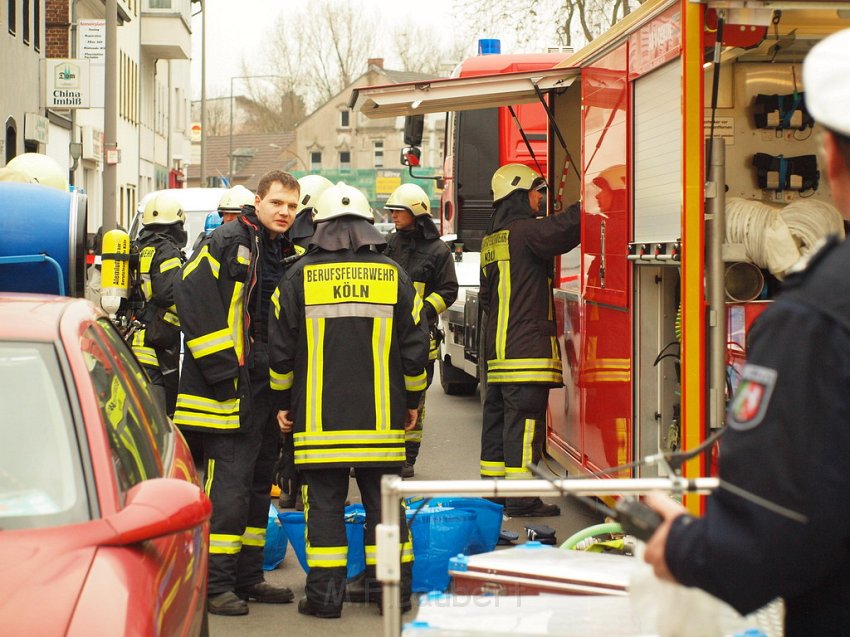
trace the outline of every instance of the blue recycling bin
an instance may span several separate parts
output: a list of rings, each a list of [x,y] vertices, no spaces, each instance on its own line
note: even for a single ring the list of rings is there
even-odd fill
[[[352,504],[345,508],[345,522],[348,547],[347,578],[351,579],[362,573],[365,569],[365,540],[364,536],[365,510],[361,504]],[[303,512],[281,512],[278,516],[285,534],[296,554],[298,561],[305,573],[309,572],[306,554],[306,522]]]
[[[285,557],[288,542],[287,537],[278,516],[278,512],[274,505],[270,504],[268,521],[264,551],[263,570],[269,571],[277,568]]]
[[[475,513],[470,510],[438,506],[420,506],[413,508],[409,508],[406,513],[413,540],[414,561],[413,568],[413,591],[418,592],[443,591],[448,587],[450,580],[448,572],[449,559],[461,552],[468,544],[476,524]]]

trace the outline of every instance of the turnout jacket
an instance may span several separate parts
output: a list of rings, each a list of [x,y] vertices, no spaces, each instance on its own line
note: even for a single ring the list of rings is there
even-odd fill
[[[250,371],[254,364],[252,346],[254,336],[249,309],[258,307],[262,240],[260,234],[264,231],[253,210],[217,228],[192,256],[184,267],[175,294],[185,340],[184,357],[174,422],[182,428],[212,433],[238,432],[244,419],[240,419],[240,412],[245,415],[251,407]],[[291,244],[285,242],[284,257],[294,253]]]
[[[494,213],[488,233],[482,241],[479,301],[485,314],[484,347],[487,363],[487,383],[536,383],[554,387],[563,385],[560,351],[556,336],[552,287],[552,258],[576,247],[580,241],[579,207],[573,204],[564,213],[535,219],[524,191],[517,191],[502,202]]]
[[[391,233],[388,238],[388,244],[385,254],[399,264],[410,277],[417,293],[423,301],[431,336],[429,344],[429,360],[435,360],[437,356],[436,328],[438,316],[457,299],[458,287],[453,258],[448,246],[441,240],[431,220],[427,218],[424,225],[418,223],[414,230]]]
[[[176,370],[179,363],[180,322],[176,310],[174,298],[174,284],[180,277],[180,269],[185,260],[185,256],[174,238],[161,226],[155,230],[143,229],[138,239],[139,257],[140,291],[144,299],[144,306],[138,317],[146,327],[133,333],[131,346],[140,363],[150,367]]]
[[[371,466],[400,466],[405,460],[404,425],[408,409],[416,409],[421,391],[425,390],[428,339],[422,303],[405,272],[393,260],[367,249],[328,251],[315,247],[287,271],[272,298],[276,320],[269,319],[269,354],[271,385],[279,409],[291,410],[296,465],[302,469]]]
[[[754,323],[748,342],[747,361],[727,413],[727,428],[721,443],[719,466],[720,489],[708,497],[706,515],[700,520],[686,515],[675,519],[666,544],[665,557],[672,574],[686,586],[697,586],[726,601],[742,613],[749,613],[780,595],[785,601],[785,635],[846,635],[850,624],[850,504],[846,493],[850,482],[850,253],[850,242],[834,242],[811,259],[806,270],[788,277],[774,303]]]

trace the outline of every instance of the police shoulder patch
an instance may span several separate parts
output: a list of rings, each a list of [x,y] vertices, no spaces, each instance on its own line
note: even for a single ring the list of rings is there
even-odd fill
[[[742,377],[735,394],[728,408],[727,417],[729,426],[738,431],[746,431],[754,428],[762,422],[773,392],[778,374],[776,370],[758,365],[748,364],[743,368]]]

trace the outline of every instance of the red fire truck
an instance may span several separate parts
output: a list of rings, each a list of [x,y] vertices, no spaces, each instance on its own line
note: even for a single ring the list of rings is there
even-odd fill
[[[815,124],[805,109],[801,65],[807,51],[824,36],[850,25],[850,3],[824,0],[650,0],[584,48],[549,70],[358,90],[356,106],[370,118],[451,109],[460,110],[548,100],[550,211],[581,200],[582,241],[576,267],[564,256],[556,266],[555,300],[566,387],[550,392],[548,450],[569,470],[587,473],[624,465],[659,451],[697,448],[723,421],[726,401],[735,380],[735,364],[745,352],[745,330],[779,287],[786,267],[812,246],[817,237],[797,235],[765,260],[758,246],[771,241],[778,228],[771,225],[795,205],[810,219],[831,202],[827,184],[818,176]],[[747,223],[746,237],[733,234],[731,211],[768,208],[765,224]],[[683,472],[689,477],[708,474],[711,457],[708,451],[689,460]],[[656,466],[638,466],[609,474],[651,476],[659,472]],[[786,230],[793,231],[790,213]]]

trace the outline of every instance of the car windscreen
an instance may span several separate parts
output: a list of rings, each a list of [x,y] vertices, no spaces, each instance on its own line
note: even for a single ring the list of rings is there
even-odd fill
[[[82,465],[71,412],[59,363],[52,343],[2,342],[0,346],[0,402],[3,414],[0,418],[0,529],[40,528],[82,522],[89,519],[87,498],[82,475]]]

